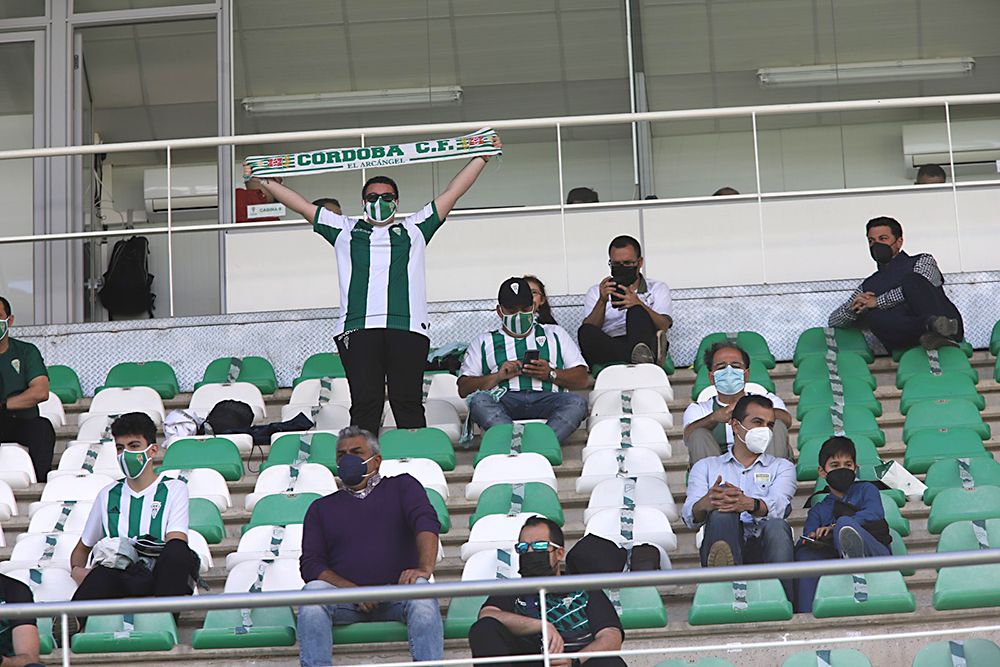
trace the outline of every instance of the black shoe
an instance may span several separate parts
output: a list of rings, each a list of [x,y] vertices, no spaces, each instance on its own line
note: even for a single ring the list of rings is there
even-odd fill
[[[842,526],[839,532],[840,549],[843,558],[848,559],[855,559],[864,557],[864,543],[859,533],[852,526]]]
[[[631,354],[630,363],[635,364],[654,363],[654,356],[652,351],[646,343],[637,343],[634,347]]]
[[[932,331],[928,331],[920,336],[919,341],[920,346],[927,351],[936,350],[943,347],[957,347],[958,343],[953,339]]]
[[[959,328],[959,320],[942,316],[931,317],[927,324],[927,332],[937,334],[948,339],[957,340]]]

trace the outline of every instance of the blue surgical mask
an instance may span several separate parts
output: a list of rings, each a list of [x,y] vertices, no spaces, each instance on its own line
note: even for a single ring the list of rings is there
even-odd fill
[[[352,488],[358,485],[368,476],[367,465],[376,456],[373,456],[366,460],[362,460],[360,457],[350,454],[345,454],[337,461],[338,475],[347,488]]]
[[[714,383],[719,393],[727,395],[733,395],[738,393],[743,390],[745,386],[744,373],[743,369],[734,368],[733,366],[728,366],[714,371]]]

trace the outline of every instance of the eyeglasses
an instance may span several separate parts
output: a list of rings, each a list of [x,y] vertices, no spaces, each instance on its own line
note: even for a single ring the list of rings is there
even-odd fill
[[[381,194],[372,192],[366,195],[364,198],[368,203],[374,203],[380,199],[386,202],[393,202],[397,200],[397,194],[390,192],[381,193]]]
[[[615,262],[609,261],[608,263],[609,267],[616,268],[635,268],[639,266],[639,261],[631,261]]]
[[[539,552],[544,551],[548,551],[550,546],[558,549],[562,546],[549,541],[535,541],[531,542],[519,542],[515,544],[515,551],[518,553],[527,553],[529,550]]]

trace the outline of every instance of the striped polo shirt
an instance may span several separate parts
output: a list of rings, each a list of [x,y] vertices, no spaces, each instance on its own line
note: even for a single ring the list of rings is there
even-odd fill
[[[522,338],[515,338],[502,329],[483,334],[473,341],[467,349],[460,372],[461,376],[480,377],[496,373],[507,360],[519,361],[524,359],[527,351],[538,350],[540,359],[545,360],[555,369],[565,369],[587,365],[578,348],[568,333],[560,325],[536,324],[531,334]],[[497,384],[511,391],[535,391],[558,392],[567,390],[551,382],[534,379],[523,374]]]

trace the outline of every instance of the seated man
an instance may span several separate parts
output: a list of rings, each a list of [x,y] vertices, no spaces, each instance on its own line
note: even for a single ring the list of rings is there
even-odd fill
[[[733,447],[722,455],[700,459],[693,467],[688,478],[687,498],[682,510],[682,519],[690,528],[705,527],[700,552],[702,565],[708,567],[763,563],[788,562],[793,560],[792,531],[786,520],[797,485],[794,465],[787,460],[769,455],[766,450],[771,441],[775,415],[771,401],[764,396],[744,395],[734,406],[730,423],[735,437]],[[790,602],[794,600],[793,579],[781,581]]]
[[[891,539],[879,491],[872,483],[856,480],[856,451],[853,442],[845,436],[832,436],[820,448],[818,475],[827,481],[829,493],[824,499],[810,508],[795,555],[796,561],[817,560],[836,558],[855,558],[891,555]],[[818,582],[818,577],[799,578],[796,583],[796,612],[811,613]]]
[[[38,405],[49,399],[49,381],[46,367],[38,348],[33,344],[10,337],[8,332],[15,321],[9,301],[0,296],[0,376],[0,442],[17,442],[28,449],[38,482],[44,483],[52,466],[55,438],[55,433],[50,420],[40,416]]]
[[[300,568],[306,590],[427,583],[433,572],[438,552],[440,523],[424,489],[418,481],[408,474],[383,478],[378,474],[381,461],[379,441],[369,432],[354,426],[339,431],[336,449],[338,473],[344,488],[311,503],[304,519]],[[407,625],[411,655],[414,661],[442,660],[443,656],[443,624],[436,598],[393,602],[366,602],[300,606],[297,625],[300,648],[300,663],[305,667],[332,664],[332,626],[367,621],[400,621]]]
[[[32,618],[13,618],[0,620],[0,663],[5,667],[40,667],[39,660],[40,643],[36,620]],[[29,587],[19,580],[0,574],[0,604],[29,604],[34,602],[33,595]]]
[[[854,326],[869,328],[888,350],[909,348],[919,344],[929,350],[956,344],[965,337],[961,314],[943,290],[944,279],[933,256],[929,254],[909,255],[902,251],[903,233],[901,225],[893,218],[879,217],[868,221],[866,228],[871,257],[878,263],[878,270],[862,282],[847,301],[829,316],[829,326],[844,328]]]
[[[552,593],[546,595],[548,635],[548,649],[550,653],[572,653],[580,655],[572,664],[584,663],[596,667],[624,667],[625,663],[620,657],[598,657],[586,659],[587,652],[620,650],[625,635],[617,612],[603,590]],[[480,610],[479,619],[470,629],[469,639],[473,658],[542,654],[540,602],[537,593],[513,596],[494,595],[488,598]],[[519,555],[519,571],[522,577],[560,575],[559,565],[564,553],[563,531],[552,520],[539,516],[528,518],[521,530],[515,548]],[[492,663],[504,667],[541,664],[536,662]],[[569,667],[570,660],[554,659],[550,665]]]
[[[661,363],[666,355],[668,344],[665,333],[672,325],[670,288],[664,283],[648,279],[640,273],[644,263],[639,242],[631,236],[617,236],[609,245],[611,275],[589,289],[584,299],[584,321],[578,332],[578,338],[584,357],[590,365],[616,363]]]
[[[684,440],[689,456],[689,466],[704,458],[725,453],[734,443],[733,431],[730,425],[733,409],[738,400],[748,394],[761,394],[758,388],[748,386],[750,358],[746,351],[733,343],[720,342],[711,346],[706,352],[704,358],[709,378],[718,391],[717,396],[701,402],[693,402],[686,409],[683,416]],[[775,420],[772,440],[765,453],[781,458],[791,459],[788,432],[792,419],[781,398],[769,392],[763,392],[774,406]]]
[[[485,430],[495,425],[523,419],[546,419],[561,443],[574,432],[587,415],[588,406],[585,398],[568,390],[585,389],[590,382],[587,367],[579,351],[567,332],[557,325],[538,324],[531,286],[524,278],[510,278],[500,285],[496,311],[502,322],[501,328],[479,336],[467,348],[458,380],[459,395],[464,398],[472,395],[469,401],[470,419]]]

